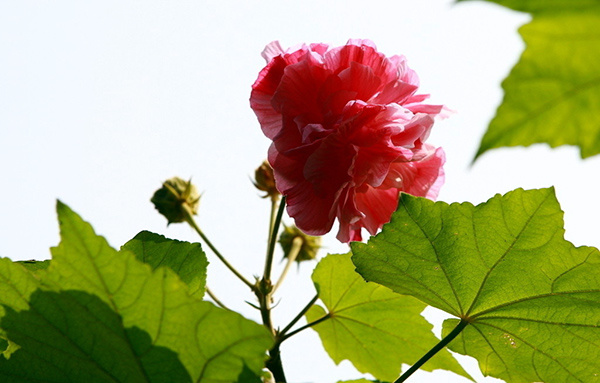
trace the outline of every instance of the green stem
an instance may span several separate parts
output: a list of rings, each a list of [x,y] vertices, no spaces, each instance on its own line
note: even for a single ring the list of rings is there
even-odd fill
[[[445,337],[412,366],[395,381],[392,383],[401,383],[406,381],[409,377],[438,352],[441,350],[462,332],[462,330],[470,323],[462,318],[458,325]]]
[[[270,282],[271,271],[276,241],[284,210],[285,210],[286,197],[283,196],[279,204],[279,208],[277,214],[273,223],[271,226],[270,231],[269,246],[268,247],[263,276],[263,280]],[[275,209],[276,204],[275,201],[272,205],[272,211],[276,210]]]
[[[297,237],[293,239],[292,246],[287,256],[287,261],[285,266],[279,278],[273,287],[271,294],[274,294],[277,289],[279,288],[286,276],[291,266],[295,261],[304,243],[304,241],[301,237]]]
[[[287,333],[304,315],[314,304],[317,300],[318,298],[318,294],[316,294],[311,300],[296,316],[284,329],[279,332],[279,337],[284,337]]]
[[[298,333],[306,329],[316,325],[332,317],[331,313],[328,313],[322,317],[301,327],[296,330],[289,333],[281,338],[280,343]]]
[[[196,223],[191,213],[186,208],[186,220],[190,226],[194,229],[207,245],[213,252],[223,263],[226,267],[230,269],[238,278],[252,290],[255,292],[256,286],[250,282],[235,269],[224,257],[215,247],[209,240]]]
[[[283,196],[280,202],[276,217],[273,219],[274,213],[277,207],[277,201],[273,199],[272,202],[270,226],[269,227],[269,240],[265,263],[264,273],[262,278],[258,283],[254,291],[258,299],[263,325],[275,336],[276,332],[273,326],[271,316],[271,306],[273,287],[271,280],[271,275],[274,252],[278,233],[285,207],[285,196]],[[277,383],[286,383],[286,378],[284,372],[279,349],[280,343],[276,343],[269,351],[269,358],[266,363],[266,367],[270,370],[274,378]]]
[[[277,196],[271,197],[271,209],[269,227],[269,239],[271,238],[277,211],[279,199],[279,195],[275,195]]]
[[[222,303],[209,288],[207,285],[205,288],[206,292],[209,296],[216,304],[224,309],[231,311],[231,310]]]

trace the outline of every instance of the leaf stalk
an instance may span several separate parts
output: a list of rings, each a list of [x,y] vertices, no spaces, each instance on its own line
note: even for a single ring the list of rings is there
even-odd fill
[[[191,212],[188,208],[184,205],[186,216],[186,221],[198,234],[206,244],[228,269],[253,291],[257,290],[255,284],[250,282],[234,268],[216,248],[199,227],[195,221]]]
[[[395,381],[392,383],[400,383],[404,382],[416,371],[424,364],[453,340],[456,338],[469,323],[469,322],[462,318],[458,325],[445,337],[439,342],[429,351],[412,366],[405,372]]]

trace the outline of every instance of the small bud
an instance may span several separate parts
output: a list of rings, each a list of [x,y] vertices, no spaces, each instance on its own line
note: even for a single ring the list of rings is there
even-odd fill
[[[272,199],[277,199],[280,194],[275,185],[275,181],[274,177],[273,170],[268,161],[264,161],[255,171],[255,179],[253,183],[256,188],[267,193],[267,194],[262,197],[265,198],[269,197]]]
[[[185,222],[188,213],[195,215],[198,210],[200,196],[195,186],[189,182],[177,177],[173,177],[163,183],[163,186],[155,192],[151,200],[157,210],[161,214],[167,218],[169,224],[174,223]]]
[[[293,246],[294,240],[297,238],[301,239],[302,243],[300,250],[296,258],[296,262],[306,261],[315,259],[318,251],[321,246],[321,237],[310,236],[304,233],[294,225],[290,226],[284,226],[284,229],[279,238],[279,242],[284,252],[284,258],[288,257]]]

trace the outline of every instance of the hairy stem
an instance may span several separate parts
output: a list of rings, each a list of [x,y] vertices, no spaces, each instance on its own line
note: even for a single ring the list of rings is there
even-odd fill
[[[470,323],[462,318],[458,325],[445,337],[439,342],[419,360],[397,379],[394,383],[401,383],[406,381],[409,377],[438,352],[441,350],[462,332],[462,330]]]

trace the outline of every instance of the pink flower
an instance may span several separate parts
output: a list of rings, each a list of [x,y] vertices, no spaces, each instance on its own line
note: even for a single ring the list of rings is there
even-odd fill
[[[429,95],[416,95],[419,83],[416,73],[409,68],[403,56],[384,57],[370,40],[349,40],[345,46],[330,48],[324,44],[304,45],[284,51],[277,41],[268,44],[262,54],[267,64],[252,87],[250,102],[265,135],[273,141],[268,157],[274,171],[277,188],[287,199],[287,211],[301,230],[311,235],[321,235],[330,231],[336,218],[339,222],[338,239],[343,242],[360,240],[363,226],[373,235],[387,222],[397,207],[399,193],[403,191],[417,196],[436,197],[443,182],[444,151],[425,143],[436,116],[442,116],[446,110],[442,105],[422,104]]]

